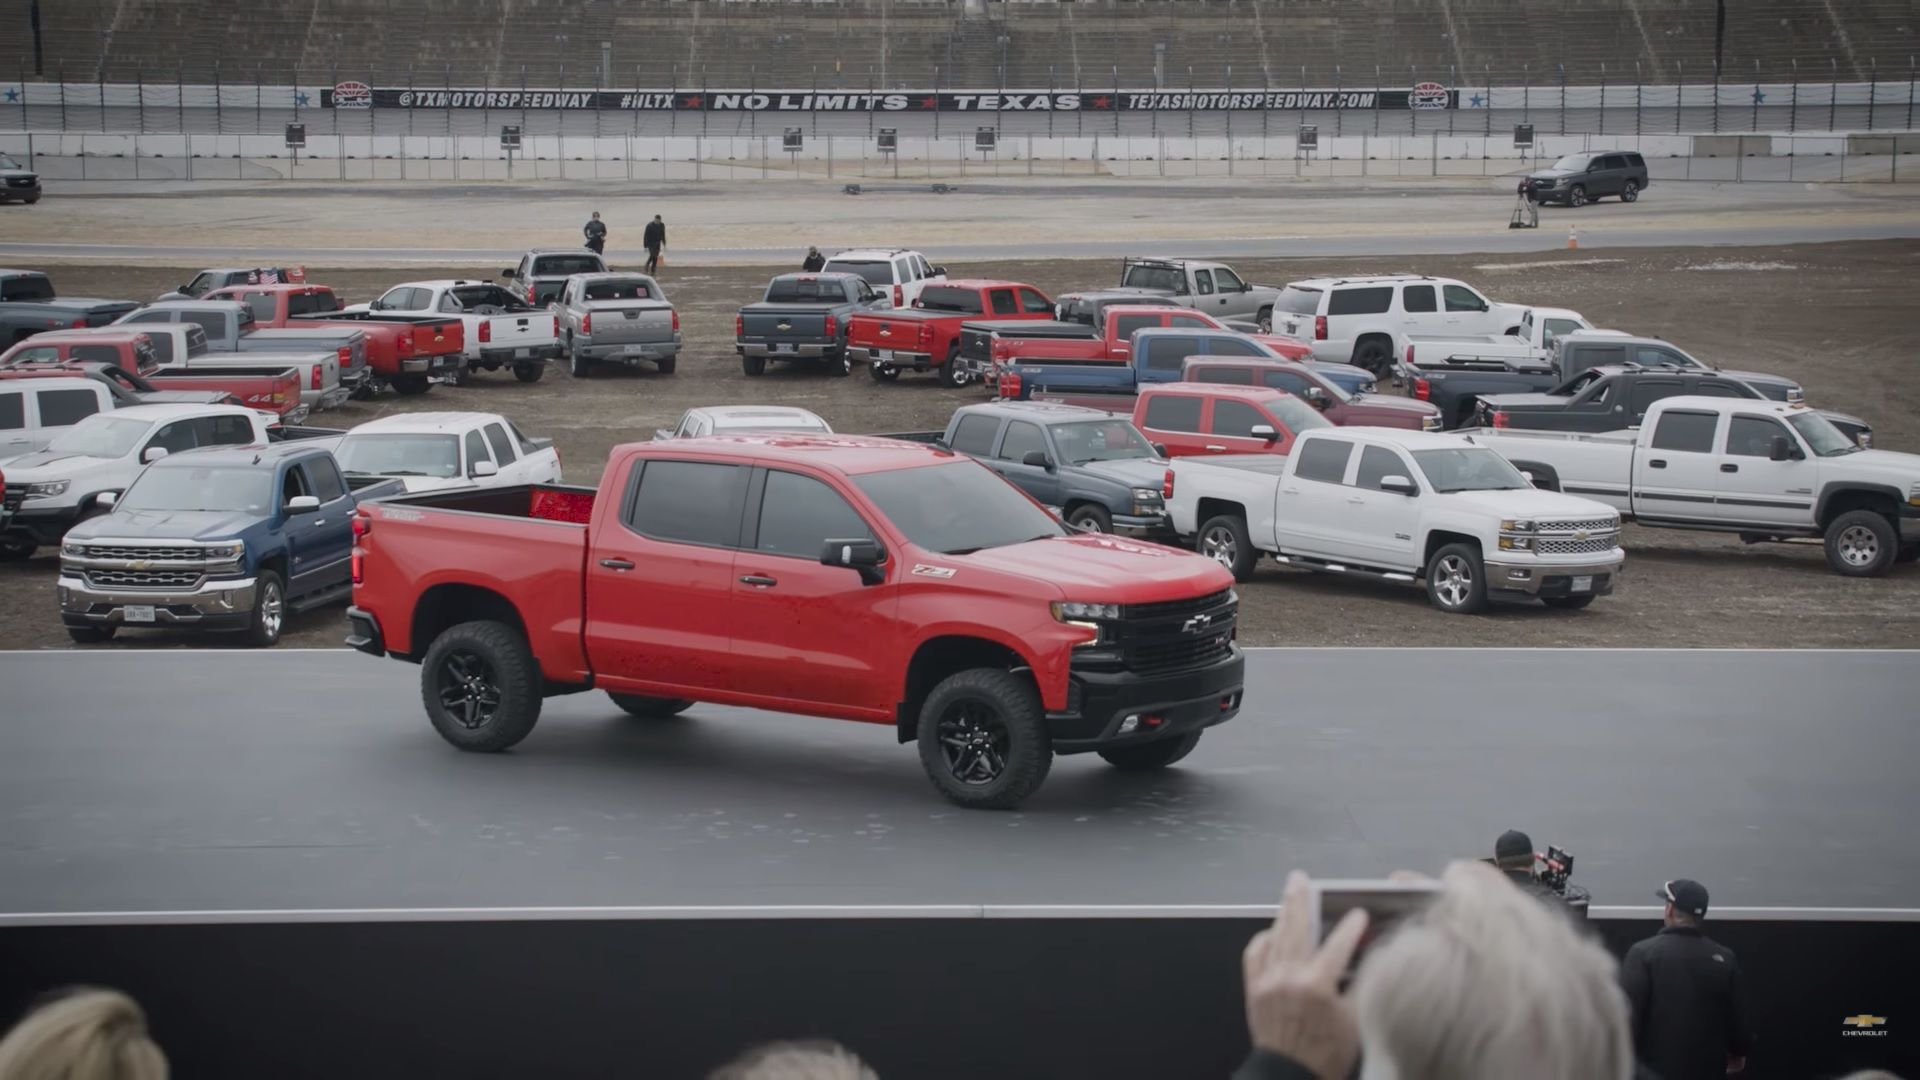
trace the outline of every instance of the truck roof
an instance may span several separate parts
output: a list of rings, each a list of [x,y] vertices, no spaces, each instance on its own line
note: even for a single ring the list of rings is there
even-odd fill
[[[627,444],[646,457],[700,455],[736,462],[746,458],[762,463],[805,464],[851,476],[923,466],[960,457],[955,452],[927,445],[869,436],[798,433],[746,432],[734,434]]]
[[[1292,396],[1282,390],[1266,387],[1256,387],[1217,383],[1185,382],[1154,383],[1139,390],[1140,396],[1159,393],[1176,392],[1198,396],[1232,398],[1252,401]]]
[[[253,416],[258,415],[255,410],[242,406],[234,405],[163,403],[130,406],[99,415],[157,421],[212,415],[236,415]]]
[[[1022,287],[1033,288],[1029,283],[1002,279],[947,279],[932,282],[928,287],[942,287],[975,288],[980,289],[1002,287]]]
[[[271,465],[285,459],[324,451],[327,446],[305,441],[216,446],[191,449],[168,455],[151,464],[157,467],[186,467]],[[115,416],[124,414],[132,410],[116,410]]]
[[[277,282],[266,284],[243,284],[226,286],[211,292],[223,292],[241,290],[252,292],[283,293],[299,293],[317,291],[332,292],[331,286],[322,284]]]
[[[1058,403],[1027,401],[995,401],[964,406],[958,411],[973,414],[1012,416],[1033,419],[1043,423],[1049,420],[1099,419],[1124,419],[1124,417],[1104,410]]]
[[[158,300],[144,307],[157,307],[178,308],[184,310],[212,310],[233,311],[237,309],[250,312],[250,307],[243,301],[236,300],[193,298],[195,299]],[[262,288],[257,286],[231,286],[227,288]]]
[[[1343,426],[1313,429],[1300,433],[1301,438],[1312,437],[1316,438],[1352,436],[1395,445],[1409,451],[1441,449],[1463,449],[1480,445],[1470,433],[1424,432],[1406,429],[1363,426]]]
[[[1356,275],[1336,278],[1328,277],[1303,279],[1288,283],[1289,287],[1322,289],[1332,286],[1355,284],[1393,283],[1411,281],[1446,281],[1454,279],[1437,278],[1430,275],[1402,274],[1383,274],[1381,275]]]
[[[817,415],[809,410],[793,406],[745,405],[723,405],[719,406],[703,406],[690,408],[688,412],[707,416],[715,420],[745,420],[750,421],[776,419],[782,420],[799,419],[820,420]]]
[[[1790,403],[1764,399],[1727,398],[1707,395],[1677,395],[1661,399],[1653,403],[1650,409],[1665,409],[1684,408],[1704,411],[1723,412],[1737,409],[1743,412],[1761,412],[1784,418],[1802,414],[1814,414],[1818,412],[1803,403]]]
[[[102,327],[78,328],[55,331],[47,331],[32,335],[29,340],[37,344],[77,340],[82,340],[92,343],[118,343],[124,341],[134,341],[151,336],[142,324],[112,325]]]
[[[6,268],[0,268],[0,277],[11,277],[26,276],[47,277],[48,275],[43,271]]]
[[[397,414],[366,421],[349,430],[348,434],[369,433],[445,433],[451,431],[463,431],[474,426],[503,419],[499,414],[465,411],[440,411]]]
[[[880,249],[876,248],[862,249],[857,248],[839,251],[828,257],[830,261],[845,259],[849,260],[870,259],[874,260],[889,259],[895,256],[909,254],[920,254],[915,249]]]

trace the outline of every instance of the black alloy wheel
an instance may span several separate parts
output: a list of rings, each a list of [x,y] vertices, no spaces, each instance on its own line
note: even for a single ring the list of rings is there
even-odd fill
[[[446,652],[436,673],[436,686],[439,702],[454,720],[469,731],[476,731],[484,727],[495,718],[504,699],[496,670],[487,658],[472,650],[457,648]]]

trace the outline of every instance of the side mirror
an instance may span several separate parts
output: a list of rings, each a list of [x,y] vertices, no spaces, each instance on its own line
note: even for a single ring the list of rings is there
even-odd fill
[[[1307,388],[1304,396],[1309,403],[1323,410],[1330,406],[1331,400],[1322,388],[1316,386]]]
[[[117,501],[117,493],[108,491],[110,492],[100,492],[94,498],[95,504],[104,508],[110,508],[114,506]]]
[[[820,559],[822,565],[854,569],[858,572],[863,584],[870,585],[879,584],[884,578],[881,569],[886,561],[885,552],[876,541],[865,538],[853,539],[830,539],[825,542]]]
[[[933,266],[932,270],[935,277],[945,277],[948,273],[948,269],[944,266]]]
[[[1382,478],[1379,482],[1379,489],[1383,491],[1410,497],[1418,496],[1419,489],[1410,478],[1400,475],[1389,475]]]
[[[1055,467],[1053,461],[1045,451],[1035,450],[1027,453],[1022,460],[1022,465],[1043,468],[1051,472]]]
[[[142,463],[151,463],[159,460],[168,455],[169,451],[165,447],[153,446],[143,451],[141,457]]]
[[[1266,424],[1257,424],[1250,427],[1250,435],[1255,438],[1263,439],[1268,442],[1274,442],[1278,440],[1278,433],[1273,426]]]
[[[1784,436],[1774,436],[1771,440],[1769,457],[1773,461],[1787,461],[1796,457],[1795,448],[1790,440]]]
[[[470,467],[468,475],[472,478],[483,478],[495,476],[499,471],[497,464],[491,461],[480,461],[475,463]]]
[[[345,298],[343,297],[336,296],[335,301],[335,310],[344,310],[347,305]]]
[[[316,511],[320,506],[320,501],[316,496],[308,495],[300,495],[287,500],[283,509],[289,514],[300,514]]]

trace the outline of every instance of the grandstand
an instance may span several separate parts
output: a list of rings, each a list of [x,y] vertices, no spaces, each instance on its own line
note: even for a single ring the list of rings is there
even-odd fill
[[[1715,77],[1715,0],[1297,0],[447,0],[284,0],[235,6],[184,0],[38,0],[40,53],[28,26],[37,0],[0,0],[0,79],[127,82],[224,80],[314,84],[352,78],[383,85],[509,85],[902,88],[1270,86],[1402,86],[1425,78],[1460,85],[1482,83],[1709,82]],[[1905,78],[1919,46],[1920,0],[1745,0],[1728,6],[1720,67],[1726,79],[1782,81],[1794,76],[1848,80]]]

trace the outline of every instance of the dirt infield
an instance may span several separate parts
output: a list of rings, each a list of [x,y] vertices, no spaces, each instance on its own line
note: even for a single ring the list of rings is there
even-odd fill
[[[1861,415],[1874,425],[1876,446],[1920,450],[1920,330],[1915,324],[1911,284],[1920,268],[1920,240],[1764,248],[1614,249],[1550,254],[1239,261],[1251,280],[1274,282],[1321,274],[1407,271],[1464,278],[1502,300],[1576,308],[1600,325],[1660,335],[1709,360],[1798,379],[1811,403]],[[1920,647],[1920,567],[1904,566],[1878,580],[1847,580],[1829,573],[1815,544],[1745,546],[1733,537],[1628,528],[1628,565],[1619,593],[1575,614],[1522,605],[1473,619],[1440,615],[1411,587],[1309,575],[1268,565],[1244,588],[1243,643],[1256,645]],[[844,432],[886,432],[943,427],[954,406],[984,399],[982,389],[942,390],[931,378],[907,375],[891,386],[782,365],[749,380],[732,351],[732,316],[777,267],[676,268],[669,266],[662,283],[681,312],[687,348],[673,377],[608,369],[583,382],[556,367],[530,387],[501,372],[409,400],[386,396],[318,416],[313,423],[343,427],[402,410],[463,409],[506,412],[529,434],[554,436],[570,483],[593,483],[612,445],[650,437],[691,405],[779,402],[811,408]],[[52,597],[56,566],[50,552],[21,564],[0,564],[0,648],[67,647]],[[53,271],[62,294],[146,299],[186,280],[196,268],[69,266]],[[1111,283],[1118,267],[1105,260],[967,263],[955,274],[1023,279],[1051,293]],[[399,279],[482,275],[494,268],[468,266],[413,271],[309,269],[309,278],[362,301]],[[337,646],[344,631],[338,607],[289,620],[286,645]],[[218,637],[155,632],[125,634],[115,646],[220,645]]]

